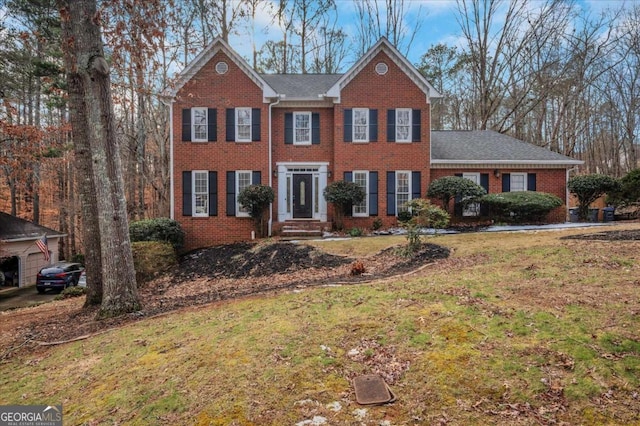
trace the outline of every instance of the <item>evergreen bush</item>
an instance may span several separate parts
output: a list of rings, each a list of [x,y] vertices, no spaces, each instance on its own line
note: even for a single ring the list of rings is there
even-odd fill
[[[563,205],[562,199],[554,195],[542,192],[530,191],[521,191],[517,192],[508,192],[496,194],[489,194],[482,197],[481,202],[489,207],[491,215],[495,219],[508,223],[515,223],[538,222],[543,221],[547,214],[554,209]]]
[[[175,250],[180,250],[184,245],[184,241],[185,235],[179,223],[171,219],[162,217],[142,220],[130,223],[129,230],[131,242],[154,241],[166,242],[172,245]]]

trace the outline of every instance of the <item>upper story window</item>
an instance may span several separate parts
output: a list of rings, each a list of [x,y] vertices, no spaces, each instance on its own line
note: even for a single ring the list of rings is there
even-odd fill
[[[261,136],[260,120],[261,112],[261,108],[238,107],[240,108],[228,108],[226,111],[226,141],[231,142],[244,142],[259,141]]]
[[[293,112],[293,123],[294,127],[293,132],[294,137],[293,142],[294,145],[306,145],[311,144],[311,128],[312,116],[310,112]]]
[[[353,142],[369,142],[369,110],[364,108],[353,108]]]
[[[396,109],[396,142],[412,142],[412,135],[411,131],[412,125],[412,109],[403,108],[401,109]]]
[[[421,138],[421,109],[400,108],[387,110],[387,141],[390,142],[408,143],[415,142],[420,142]]]
[[[236,136],[235,140],[238,142],[250,142],[251,140],[252,108],[235,108],[236,120],[235,119],[236,126]]]
[[[186,108],[182,110],[182,141],[205,142],[209,142],[216,141],[217,137],[217,112],[216,108],[196,107],[191,108]]]
[[[192,141],[197,142],[203,142],[207,141],[207,108],[191,108],[192,118]]]

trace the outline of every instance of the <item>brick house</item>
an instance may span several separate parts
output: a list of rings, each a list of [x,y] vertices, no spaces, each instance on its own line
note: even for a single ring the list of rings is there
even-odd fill
[[[370,227],[379,218],[385,227],[397,224],[397,214],[409,199],[424,196],[431,180],[444,176],[459,175],[472,179],[492,192],[515,190],[535,190],[553,193],[566,200],[567,171],[581,162],[494,132],[432,132],[430,128],[431,99],[441,96],[408,61],[384,38],[378,42],[344,74],[326,75],[260,75],[222,40],[216,39],[188,65],[167,95],[170,99],[171,189],[171,214],[187,232],[187,249],[249,239],[254,226],[247,213],[237,202],[237,194],[246,186],[259,183],[271,186],[277,195],[269,214],[269,234],[285,233],[289,225],[305,223],[318,227],[329,227],[333,211],[321,195],[329,182],[342,179],[357,182],[368,195],[362,204],[354,207],[344,226]],[[558,209],[549,220],[564,221],[567,209]],[[476,215],[481,213],[466,211],[462,215]]]

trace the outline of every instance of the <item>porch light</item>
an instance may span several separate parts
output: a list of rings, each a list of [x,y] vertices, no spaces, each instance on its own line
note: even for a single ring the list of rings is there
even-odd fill
[[[496,178],[499,178],[501,175],[500,170],[496,169],[494,169],[493,173]]]

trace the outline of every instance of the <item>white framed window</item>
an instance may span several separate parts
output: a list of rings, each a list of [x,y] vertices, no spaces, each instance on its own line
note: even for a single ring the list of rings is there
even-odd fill
[[[411,142],[412,140],[411,127],[412,129],[412,110],[405,108],[396,109],[395,114],[396,119],[395,128],[396,133],[395,138],[395,142]]]
[[[462,213],[464,217],[474,217],[480,215],[480,203],[468,203],[464,208]],[[480,173],[463,173],[463,178],[470,180],[476,184],[480,186]]]
[[[510,191],[513,192],[527,191],[527,173],[510,173]]]
[[[205,217],[209,215],[209,189],[208,187],[209,181],[208,177],[210,172],[198,170],[200,171],[192,171],[192,189],[193,187],[192,209],[194,217]]]
[[[192,142],[207,142],[208,138],[208,132],[207,134],[208,125],[207,118],[208,112],[208,108],[191,108],[192,138]]]
[[[235,108],[236,140],[238,142],[251,142],[252,109],[247,107],[243,107],[241,108]]]
[[[311,112],[293,112],[294,137],[293,144],[296,145],[307,145],[311,144],[311,134],[312,116]]]
[[[369,142],[369,109],[363,108],[355,108],[352,110],[353,118],[353,142]]]
[[[368,204],[369,184],[369,171],[353,171],[353,182],[362,188],[365,193],[365,197],[361,203],[353,205],[353,217],[359,217],[368,216],[369,214]]]
[[[396,171],[395,175],[396,179],[396,214],[409,209],[406,204],[411,198],[411,171]]]
[[[243,170],[245,171],[236,171],[236,201],[238,196],[242,190],[252,184],[252,171]],[[236,216],[243,217],[241,216],[248,217],[249,215],[249,210],[243,206],[238,202],[236,202],[236,212]]]

